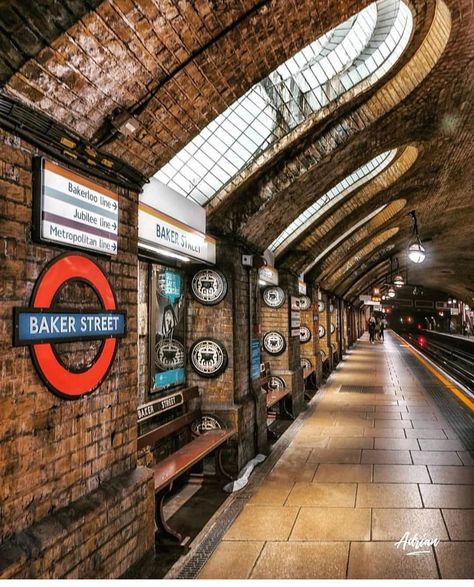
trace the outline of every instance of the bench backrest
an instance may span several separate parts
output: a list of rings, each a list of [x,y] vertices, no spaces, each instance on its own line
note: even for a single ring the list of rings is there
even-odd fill
[[[182,413],[170,421],[158,426],[138,437],[138,450],[148,446],[153,446],[156,442],[174,434],[185,428],[189,427],[194,420],[200,418],[201,414],[200,409],[190,410],[188,404],[190,400],[195,399],[199,397],[199,392],[197,386],[176,391],[147,404],[143,405],[138,408],[139,417],[138,424],[156,417],[174,408],[182,406]]]

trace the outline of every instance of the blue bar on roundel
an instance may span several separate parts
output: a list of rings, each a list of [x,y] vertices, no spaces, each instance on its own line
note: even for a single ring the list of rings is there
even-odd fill
[[[18,310],[15,317],[15,345],[38,344],[48,342],[64,342],[85,339],[97,339],[115,337],[121,337],[125,335],[125,314],[121,312],[96,312],[86,313],[43,311],[37,311],[30,309]]]

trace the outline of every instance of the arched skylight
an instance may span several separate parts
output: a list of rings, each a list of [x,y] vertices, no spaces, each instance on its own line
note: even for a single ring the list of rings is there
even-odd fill
[[[326,212],[329,207],[334,205],[356,189],[383,171],[393,160],[396,154],[396,149],[382,153],[361,167],[357,169],[318,199],[294,220],[271,244],[269,248],[274,251],[281,247],[282,250],[285,247],[315,221],[317,217]]]
[[[412,16],[408,7],[400,0],[378,0],[303,49],[277,68],[266,78],[254,86],[206,127],[155,175],[158,179],[184,195],[204,205],[226,184],[269,147],[313,114],[361,82],[370,78],[371,84],[378,80],[392,67],[408,44],[412,28]]]

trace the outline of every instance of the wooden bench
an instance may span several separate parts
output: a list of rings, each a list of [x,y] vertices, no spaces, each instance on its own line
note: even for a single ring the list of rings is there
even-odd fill
[[[152,429],[138,438],[138,450],[153,445],[158,442],[178,433],[184,431],[186,440],[183,446],[153,466],[155,497],[155,516],[157,535],[162,534],[183,543],[183,536],[169,525],[165,519],[163,509],[165,498],[172,490],[174,481],[189,471],[206,457],[214,453],[216,464],[216,472],[229,479],[233,479],[225,470],[222,463],[222,450],[227,441],[236,433],[232,430],[220,429],[201,430],[199,426],[202,415],[200,409],[190,410],[188,402],[199,397],[198,387],[190,387],[170,394],[138,408],[139,424],[173,409],[178,408],[182,413],[171,420]]]
[[[312,367],[308,367],[303,369],[304,391],[304,395],[305,401],[309,402],[312,398],[317,388],[315,376],[315,369],[313,365]]]
[[[278,438],[274,431],[270,430],[268,422],[272,423],[276,418],[271,411],[277,404],[280,408],[280,413],[284,413],[289,418],[294,419],[293,416],[288,409],[284,400],[291,396],[291,391],[287,386],[276,388],[272,388],[272,377],[277,377],[271,373],[270,363],[267,362],[262,365],[261,371],[260,384],[262,388],[266,393],[267,421],[268,434],[275,440]],[[284,381],[281,377],[277,376],[283,381]]]

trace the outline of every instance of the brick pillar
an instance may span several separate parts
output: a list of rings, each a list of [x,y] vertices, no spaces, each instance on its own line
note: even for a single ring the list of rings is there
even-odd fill
[[[300,345],[300,350],[302,365],[305,359],[308,359],[315,370],[315,379],[318,386],[320,385],[322,377],[322,367],[318,329],[319,327],[319,315],[317,295],[317,288],[307,285],[307,293],[311,303],[309,309],[301,311],[301,322],[302,326],[306,326],[310,329],[311,335],[311,340]]]
[[[212,413],[223,419],[226,424],[236,430],[237,434],[231,441],[226,455],[227,467],[235,473],[239,470],[256,454],[266,450],[267,444],[265,397],[257,380],[253,382],[250,377],[250,325],[255,299],[256,270],[243,267],[241,260],[243,251],[238,245],[219,242],[217,249],[217,261],[215,269],[221,271],[226,278],[228,287],[227,295],[219,304],[212,306],[202,305],[189,294],[188,305],[187,335],[188,351],[196,340],[203,337],[210,337],[217,340],[224,345],[228,356],[228,365],[225,371],[216,378],[203,378],[192,369],[190,361],[187,362],[187,380],[189,385],[197,385],[200,391],[202,411]],[[190,277],[194,270],[190,268]]]
[[[341,359],[339,351],[338,339],[340,332],[338,328],[338,308],[337,299],[332,295],[328,295],[327,302],[327,309],[328,343],[331,350],[332,348],[332,368],[334,368]]]
[[[322,362],[327,362],[328,370],[332,372],[333,366],[333,357],[331,345],[330,329],[329,302],[327,293],[321,290],[319,293],[320,302],[322,302],[321,309],[319,313],[319,324],[321,328],[321,335],[319,339]]]
[[[282,377],[292,392],[292,409],[295,416],[301,411],[304,405],[304,392],[303,371],[300,358],[300,341],[299,336],[290,336],[290,300],[292,295],[299,298],[298,283],[298,278],[292,274],[279,270],[279,284],[285,293],[285,302],[280,308],[271,308],[262,303],[261,309],[262,338],[268,331],[277,331],[284,337],[286,345],[284,352],[276,356],[267,352],[263,349],[263,360],[270,362],[272,374]]]

